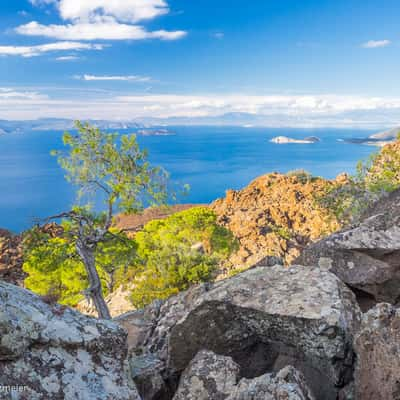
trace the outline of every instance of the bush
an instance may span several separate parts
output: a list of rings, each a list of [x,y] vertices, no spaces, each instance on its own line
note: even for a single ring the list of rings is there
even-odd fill
[[[84,299],[84,292],[88,287],[88,280],[85,268],[72,242],[62,235],[58,237],[53,237],[34,228],[26,236],[24,242],[24,259],[23,270],[29,275],[25,280],[25,287],[38,294],[55,298],[61,304],[72,306],[76,306],[78,302]],[[116,232],[112,240],[99,244],[96,254],[96,264],[101,280],[103,292],[106,295],[128,280],[133,273],[134,260],[136,244],[124,235]],[[68,231],[68,224],[63,224],[64,229]]]
[[[135,238],[138,248],[137,252],[140,271],[134,283],[135,288],[132,294],[132,302],[137,307],[142,307],[157,299],[164,299],[183,290],[194,284],[211,280],[220,262],[225,259],[237,248],[237,244],[231,232],[217,224],[217,217],[210,209],[203,207],[196,207],[173,215],[163,220],[158,220],[148,223],[141,232],[137,234]]]
[[[305,184],[310,182],[314,179],[311,173],[303,169],[298,169],[296,170],[288,171],[286,175],[289,177],[296,177],[300,183]]]
[[[323,205],[332,211],[341,223],[343,225],[349,224],[357,222],[365,210],[382,197],[400,187],[400,137],[395,143],[384,146],[381,151],[374,154],[366,161],[360,161],[357,166],[357,173],[344,183],[339,183],[328,189],[324,195],[318,199]]]

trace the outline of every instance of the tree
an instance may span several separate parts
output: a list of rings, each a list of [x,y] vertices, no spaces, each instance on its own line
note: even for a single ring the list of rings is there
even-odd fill
[[[162,169],[151,166],[147,159],[147,151],[141,151],[137,142],[135,135],[122,135],[105,133],[95,127],[76,122],[77,133],[73,134],[66,132],[62,138],[66,149],[62,151],[52,152],[58,159],[59,164],[66,172],[66,179],[77,187],[77,195],[78,204],[70,211],[48,218],[53,220],[61,218],[69,222],[69,227],[65,233],[68,243],[72,244],[85,269],[89,286],[83,293],[92,300],[100,318],[107,319],[111,318],[103,293],[101,280],[96,263],[96,255],[101,244],[115,240],[116,236],[111,229],[115,212],[131,213],[140,211],[147,205],[165,203],[167,195],[166,186],[167,175]]]

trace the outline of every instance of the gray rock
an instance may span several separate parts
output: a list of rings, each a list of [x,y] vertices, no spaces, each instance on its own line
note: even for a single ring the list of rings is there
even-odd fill
[[[359,225],[332,235],[306,248],[295,262],[304,265],[317,265],[335,274],[343,281],[356,291],[360,295],[364,294],[364,298],[373,297],[374,303],[383,301],[395,304],[400,297],[400,190],[387,197],[383,199],[364,215],[364,219]],[[366,308],[371,307],[368,303]]]
[[[168,300],[161,308],[157,317],[153,320],[151,333],[135,341],[134,353],[152,354],[164,363],[163,378],[179,376],[199,351],[209,350],[232,358],[241,368],[241,377],[253,378],[274,371],[278,371],[286,365],[292,365],[304,374],[317,398],[327,400],[336,399],[338,393],[352,378],[352,336],[359,323],[360,311],[352,293],[335,275],[319,269],[297,266],[290,268],[276,266],[269,268],[256,268],[215,284],[201,285]],[[130,324],[128,314],[123,326]]]
[[[356,400],[396,400],[400,399],[400,310],[395,308],[389,304],[379,304],[363,316],[361,328],[355,339],[355,347],[357,354],[355,377]]]
[[[225,400],[310,400],[314,400],[315,398],[308,387],[302,374],[294,368],[288,365],[276,374],[265,374],[259,377],[252,379],[242,379],[234,389],[231,395]]]
[[[250,399],[259,400],[273,400],[277,399],[296,400],[313,400],[314,398],[307,386],[302,375],[292,367],[286,367],[276,374],[266,374],[252,379],[240,378],[240,366],[233,361],[231,357],[220,356],[208,351],[201,351],[194,358],[181,376],[180,382],[178,390],[173,399],[174,400],[246,400]]]
[[[146,400],[170,398],[170,389],[164,381],[162,374],[164,364],[151,354],[142,356],[132,355],[129,362],[131,370],[131,375],[141,396],[142,400]]]
[[[138,394],[128,372],[126,332],[116,324],[110,321],[102,321],[87,317],[71,309],[57,305],[50,305],[43,302],[39,297],[28,291],[0,281],[0,387],[15,386],[22,390],[15,390],[11,393],[0,392],[0,399],[34,400],[45,399],[66,399],[109,400],[114,399],[139,400]]]
[[[183,373],[181,377],[179,386],[173,400],[223,400],[227,398],[232,391],[240,377],[240,366],[233,361],[231,357],[219,356],[212,352],[206,351],[200,351],[190,363]]]

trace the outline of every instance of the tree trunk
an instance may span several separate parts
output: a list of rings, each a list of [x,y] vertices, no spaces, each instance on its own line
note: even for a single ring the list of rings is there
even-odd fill
[[[88,246],[78,240],[77,246],[76,244],[77,251],[84,264],[88,277],[89,283],[89,287],[87,291],[94,304],[96,309],[98,313],[98,317],[102,319],[112,319],[107,305],[103,296],[101,282],[95,263],[95,246]]]

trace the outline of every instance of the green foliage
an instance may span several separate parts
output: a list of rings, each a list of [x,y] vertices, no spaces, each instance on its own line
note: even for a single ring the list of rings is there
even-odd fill
[[[66,172],[66,179],[78,187],[78,200],[87,199],[86,207],[90,207],[92,199],[100,194],[106,202],[107,211],[115,207],[122,212],[135,212],[142,209],[144,205],[163,203],[166,199],[166,184],[167,174],[160,168],[151,166],[147,159],[147,152],[140,150],[135,135],[120,135],[116,133],[109,134],[101,131],[97,128],[84,123],[76,122],[77,134],[65,133],[62,140],[68,151],[62,152],[52,152],[58,159],[60,165]]]
[[[400,187],[400,154],[399,150],[400,138],[396,143],[388,145],[382,148],[380,152],[373,154],[370,158],[365,161],[360,161],[357,165],[357,171],[355,175],[349,178],[348,182],[344,183],[338,183],[327,189],[326,193],[318,199],[321,204],[331,210],[341,223],[344,225],[356,222],[366,209],[386,194],[392,192]]]
[[[69,223],[65,222],[63,226],[64,234],[59,237],[52,237],[36,228],[27,233],[24,240],[24,261],[23,269],[28,275],[25,281],[25,287],[41,295],[49,295],[54,297],[62,304],[74,306],[85,297],[83,293],[88,286],[87,274],[83,263],[76,251],[74,244],[66,234],[71,228]],[[107,294],[126,282],[129,276],[133,274],[134,259],[136,252],[136,243],[129,239],[123,234],[115,232],[113,238],[99,245],[96,254],[96,267],[99,273],[103,289],[103,293]]]
[[[135,306],[142,307],[156,299],[163,299],[188,288],[190,285],[211,280],[220,262],[225,259],[237,248],[237,244],[231,232],[217,224],[216,216],[209,208],[197,207],[173,215],[163,220],[152,221],[145,226],[142,232],[138,233],[135,238],[138,246],[138,256],[141,272],[135,281],[135,288],[132,294],[132,300]]]
[[[309,183],[315,179],[312,175],[312,174],[307,171],[303,169],[298,169],[296,170],[288,171],[286,175],[289,177],[295,177],[303,184]]]
[[[397,189],[400,185],[400,147],[399,149],[400,139],[396,145],[390,145],[386,146],[378,153],[374,154],[364,163],[360,162],[357,167],[357,177],[359,181],[364,181],[367,188],[372,192],[376,193],[387,192],[391,192]]]
[[[293,235],[289,228],[285,227],[273,226],[271,226],[271,230],[277,234],[277,235],[286,240],[290,240],[293,236]]]

